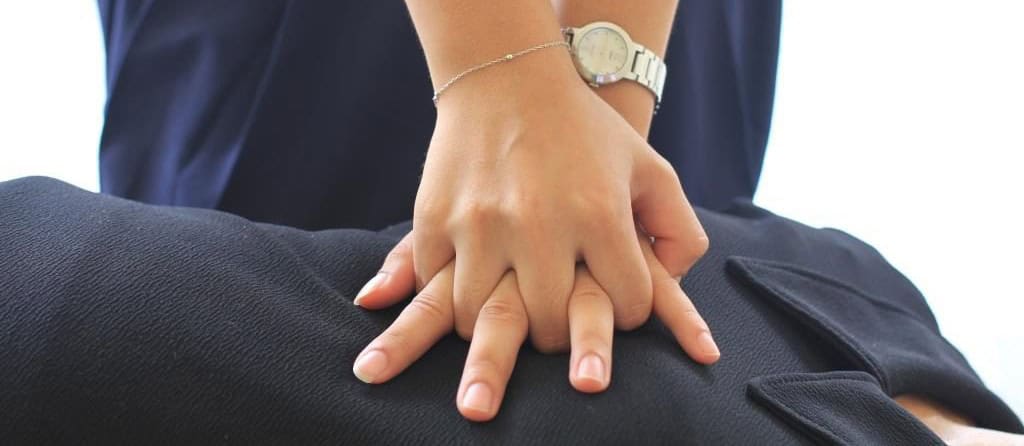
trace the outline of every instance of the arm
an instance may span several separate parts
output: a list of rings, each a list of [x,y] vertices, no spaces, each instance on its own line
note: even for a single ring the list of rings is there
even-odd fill
[[[637,3],[612,0],[551,0],[561,26],[578,27],[594,21],[610,21],[623,27],[635,41],[645,46],[661,57],[665,56],[673,21],[679,0],[645,0],[639,8]],[[619,82],[596,89],[597,94],[616,110],[645,138],[649,132],[654,104],[654,97],[644,87],[632,82]],[[667,59],[670,71],[673,61]]]
[[[973,422],[941,405],[927,399],[912,395],[901,395],[894,398],[897,403],[917,418],[945,442],[949,444],[960,444],[1011,445],[1024,443],[1024,435],[1015,434],[976,427]]]

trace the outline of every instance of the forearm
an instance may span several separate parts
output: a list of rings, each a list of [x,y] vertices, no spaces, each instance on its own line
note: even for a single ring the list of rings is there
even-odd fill
[[[610,21],[623,27],[633,40],[645,46],[661,57],[665,56],[670,32],[679,0],[646,0],[642,2],[624,2],[617,0],[550,0],[556,12],[559,23],[563,26],[578,27],[594,21]],[[642,135],[648,135],[654,107],[655,98],[646,88],[633,82],[618,82],[596,89],[597,93],[614,108]],[[673,61],[667,60],[670,69]]]
[[[1024,436],[998,431],[976,427],[973,422],[943,406],[925,398],[913,395],[902,395],[895,397],[895,401],[933,431],[938,436],[947,443],[956,444],[1014,445],[1024,441]]]

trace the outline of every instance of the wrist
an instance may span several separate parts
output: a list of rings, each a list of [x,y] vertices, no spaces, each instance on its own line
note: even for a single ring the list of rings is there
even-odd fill
[[[642,86],[633,82],[620,81],[613,84],[602,86],[593,90],[597,95],[619,113],[644,139],[648,139],[651,123],[653,119],[656,100],[649,90]]]
[[[571,57],[563,46],[555,46],[538,50],[488,67],[471,73],[455,82],[439,96],[436,104],[439,117],[455,114],[472,113],[485,113],[489,114],[508,112],[522,113],[534,109],[547,109],[558,106],[566,96],[588,90],[580,79],[573,65]]]

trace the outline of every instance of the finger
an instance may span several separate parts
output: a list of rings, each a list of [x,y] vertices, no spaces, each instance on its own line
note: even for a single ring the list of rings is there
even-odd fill
[[[610,382],[612,358],[612,343],[614,332],[614,322],[613,307],[608,296],[590,274],[587,267],[577,266],[573,291],[569,299],[568,314],[569,318],[571,342],[570,373],[569,379],[573,386],[581,392],[593,393],[605,390]]]
[[[482,307],[508,269],[508,263],[498,255],[485,249],[487,242],[477,238],[482,233],[478,231],[471,234],[464,234],[458,242],[455,263],[454,288],[453,300],[454,304],[455,328],[460,337],[466,340],[471,340],[474,332],[474,326]]]
[[[468,419],[475,421],[486,421],[492,419],[498,412],[520,348],[526,337],[528,330],[528,321],[516,283],[516,274],[510,270],[502,279],[482,308],[476,324],[457,396],[457,406],[461,414]]]
[[[709,242],[707,235],[699,221],[693,208],[686,197],[677,175],[669,163],[656,154],[658,161],[646,164],[645,171],[639,174],[640,181],[635,191],[633,210],[644,231],[655,238],[654,251],[658,259],[670,276],[683,276],[702,255],[707,251]]]
[[[705,321],[681,287],[677,278],[673,278],[661,265],[654,253],[646,236],[640,235],[640,243],[651,272],[654,289],[654,313],[670,330],[680,345],[692,359],[703,364],[712,364],[720,358],[720,352]]]
[[[468,341],[473,338],[473,327],[476,323],[478,314],[489,296],[494,292],[499,281],[508,269],[508,264],[501,259],[484,251],[482,246],[478,246],[474,250],[460,250],[456,258],[455,267],[455,328],[461,338]]]
[[[560,255],[551,250],[548,254],[538,249],[527,259],[513,263],[529,322],[529,333],[532,345],[543,354],[563,351],[569,348],[568,306],[568,298],[572,288],[573,272],[576,261],[568,248]]]
[[[378,273],[365,284],[357,294],[353,302],[356,305],[371,309],[379,309],[388,307],[402,300],[415,291],[415,278],[413,266],[413,232],[410,232],[390,251]]]
[[[418,214],[414,214],[413,245],[413,263],[416,289],[420,290],[433,278],[435,274],[454,258],[455,252],[450,238],[445,226],[437,216]]]
[[[379,336],[370,343],[357,357],[353,369],[354,374],[361,380],[367,383],[380,383],[391,379],[405,369],[419,358],[441,338],[453,329],[452,295],[453,265],[449,264],[434,277],[428,284],[405,308],[394,322]]]
[[[585,240],[586,244],[582,247],[583,257],[591,275],[610,298],[614,307],[615,327],[623,330],[632,330],[642,325],[649,319],[652,308],[652,285],[650,273],[636,238],[635,223],[628,217],[621,217],[616,224],[602,226],[589,231]]]

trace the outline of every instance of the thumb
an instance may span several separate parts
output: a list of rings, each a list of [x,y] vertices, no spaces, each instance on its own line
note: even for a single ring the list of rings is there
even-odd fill
[[[415,288],[415,280],[413,258],[413,232],[411,231],[391,250],[378,273],[366,283],[358,293],[353,302],[356,305],[370,309],[382,309],[390,306],[404,299],[412,294]]]
[[[655,238],[653,250],[658,260],[671,277],[684,276],[697,260],[705,254],[709,246],[708,238],[693,208],[686,197],[678,177],[668,162],[659,157],[652,163],[644,173],[633,201],[633,210],[637,221],[645,232]]]

